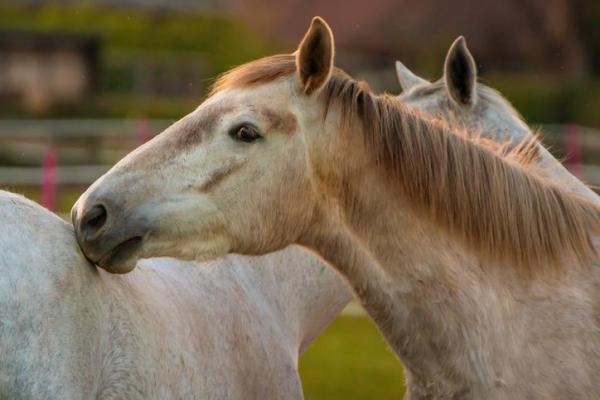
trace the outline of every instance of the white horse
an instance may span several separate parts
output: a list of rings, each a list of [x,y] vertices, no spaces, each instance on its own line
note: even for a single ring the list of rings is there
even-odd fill
[[[264,257],[245,257],[232,255],[220,260],[202,264],[165,259],[142,260],[134,272],[126,276],[111,275],[90,265],[78,248],[71,226],[38,205],[16,195],[0,191],[0,399],[301,399],[303,395],[297,368],[299,355],[350,300],[350,293],[342,279],[314,256],[295,246]]]
[[[444,120],[450,120],[466,126],[468,130],[500,143],[508,141],[514,146],[524,141],[537,140],[536,136],[526,124],[521,116],[504,96],[495,90],[477,81],[477,69],[475,61],[469,50],[463,37],[458,37],[449,48],[444,65],[444,74],[441,79],[433,83],[416,75],[400,62],[396,60],[396,71],[403,92],[398,98],[405,104]],[[586,185],[570,173],[541,143],[537,142],[536,146],[539,153],[538,164],[550,177],[571,190],[597,202],[600,198]]]
[[[516,146],[508,152],[503,146],[475,139],[461,128],[437,122],[411,111],[394,97],[375,94],[333,66],[333,35],[323,20],[315,18],[295,54],[267,57],[233,69],[218,81],[211,96],[192,113],[121,161],[87,190],[72,210],[77,239],[88,258],[116,273],[131,271],[139,258],[166,256],[194,259],[209,259],[231,252],[262,254],[296,243],[314,250],[344,275],[407,369],[408,399],[599,398],[600,384],[596,376],[600,363],[599,289],[600,279],[595,243],[600,225],[600,209],[596,204],[553,183],[535,163],[541,157],[534,144]]]

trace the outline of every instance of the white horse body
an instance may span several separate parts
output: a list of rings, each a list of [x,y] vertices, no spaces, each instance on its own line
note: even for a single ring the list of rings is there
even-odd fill
[[[0,244],[0,398],[71,399],[155,399],[178,398],[223,399],[301,399],[302,391],[297,369],[298,355],[338,313],[350,299],[350,294],[341,278],[310,253],[294,246],[265,257],[244,257],[232,255],[220,260],[202,264],[165,259],[143,260],[132,274],[124,276],[111,275],[90,265],[78,249],[70,226],[49,212],[17,195],[0,192],[0,217],[2,233]]]

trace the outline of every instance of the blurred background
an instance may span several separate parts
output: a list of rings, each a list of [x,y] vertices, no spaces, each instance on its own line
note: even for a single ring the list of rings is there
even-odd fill
[[[506,95],[532,126],[541,129],[542,139],[577,174],[591,184],[600,184],[600,2],[596,0],[455,0],[451,2],[430,0],[318,0],[102,0],[76,1],[0,0],[0,188],[22,193],[63,216],[82,191],[116,161],[198,105],[215,76],[233,66],[261,56],[294,50],[313,15],[321,15],[332,25],[337,43],[337,64],[356,77],[367,80],[375,89],[399,93],[393,63],[397,58],[421,76],[434,80],[440,77],[445,53],[456,36],[464,34],[476,59],[482,80]],[[359,307],[351,305],[301,359],[301,371],[307,399],[362,398],[399,399],[403,391],[402,369]]]

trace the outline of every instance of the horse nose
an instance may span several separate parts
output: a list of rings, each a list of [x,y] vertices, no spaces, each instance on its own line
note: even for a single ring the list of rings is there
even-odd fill
[[[107,207],[102,204],[97,204],[84,211],[81,217],[81,219],[77,227],[83,240],[92,241],[100,235],[105,230],[108,217]]]
[[[72,220],[76,238],[80,248],[87,259],[98,266],[112,273],[127,273],[134,268],[148,230],[148,225],[143,218],[131,211],[125,209],[113,199],[92,194],[85,194],[77,201],[72,210]]]
[[[109,212],[105,204],[98,203],[94,204],[88,204],[84,202],[80,205],[78,201],[72,209],[72,220],[77,240],[85,255],[92,261],[96,262],[98,257],[101,256],[100,242],[103,234],[107,229],[109,217]]]

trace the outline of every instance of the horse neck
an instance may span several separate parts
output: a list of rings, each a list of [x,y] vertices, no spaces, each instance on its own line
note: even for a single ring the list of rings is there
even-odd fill
[[[403,237],[395,234],[393,226],[383,222],[387,218],[398,221],[402,219],[407,223],[419,223],[391,213],[383,206],[376,211],[381,214],[381,219],[375,222],[377,229],[365,229],[352,223],[337,223],[331,220],[317,225],[314,231],[304,237],[302,243],[318,252],[347,278],[360,301],[407,369],[408,387],[418,387],[422,381],[435,382],[437,394],[460,392],[462,382],[471,380],[476,373],[472,365],[466,365],[456,369],[448,366],[460,365],[456,362],[467,354],[475,354],[479,350],[469,346],[466,340],[455,340],[469,337],[469,315],[489,315],[484,321],[496,321],[494,310],[485,310],[483,299],[473,299],[465,283],[473,284],[479,277],[472,273],[469,265],[462,265],[454,257],[455,252],[440,238],[428,237],[426,229]],[[471,306],[481,306],[480,310],[464,308],[454,301],[461,296],[468,299]],[[452,315],[453,321],[449,324],[448,315]],[[373,220],[378,218],[372,214],[368,218]],[[465,264],[471,261],[465,258]]]
[[[361,131],[346,135],[327,133],[309,140],[309,154],[316,187],[322,190],[322,201],[310,231],[301,239],[301,243],[319,253],[346,277],[366,309],[409,371],[409,386],[438,385],[431,393],[458,393],[472,382],[490,383],[494,376],[492,363],[476,358],[480,353],[500,358],[508,336],[517,343],[524,337],[516,337],[510,324],[497,328],[512,318],[509,299],[526,292],[515,268],[485,268],[471,251],[413,211],[414,207],[404,198],[401,189],[394,190],[378,171],[373,160],[363,154]],[[327,155],[318,153],[320,149],[329,149]]]
[[[345,276],[363,305],[396,352],[402,356],[402,342],[419,332],[406,331],[412,324],[398,317],[406,314],[409,303],[398,301],[397,294],[402,293],[407,296],[419,286],[427,285],[431,280],[440,280],[442,269],[437,267],[450,263],[459,263],[454,257],[461,252],[450,251],[445,238],[418,219],[405,212],[409,207],[403,203],[400,193],[389,193],[389,188],[374,171],[375,167],[359,150],[349,155],[350,149],[362,149],[361,132],[353,132],[347,135],[337,135],[329,132],[309,141],[314,146],[309,149],[311,170],[315,171],[315,186],[325,195],[310,230],[300,240],[300,244],[313,249]],[[333,149],[329,155],[319,153],[320,149]],[[398,226],[411,227],[399,233]],[[346,151],[334,151],[342,148]]]
[[[547,282],[541,279],[525,283],[504,268],[489,268],[478,264],[463,250],[440,237],[430,236],[427,227],[414,228],[404,238],[394,234],[392,229],[385,231],[363,231],[350,224],[337,224],[329,219],[304,238],[302,243],[318,252],[347,278],[361,302],[405,367],[409,392],[423,394],[423,398],[487,398],[486,389],[507,381],[512,382],[520,378],[503,376],[503,372],[520,370],[524,375],[532,368],[544,366],[545,372],[558,373],[550,360],[557,358],[557,350],[576,353],[569,365],[577,368],[577,357],[598,345],[597,337],[586,342],[590,330],[596,331],[598,302],[597,293],[600,286],[600,269],[589,275],[580,271],[566,272],[559,282]],[[416,224],[420,222],[406,218],[404,222]],[[384,208],[377,211],[383,214],[390,211]],[[517,364],[523,367],[512,370]],[[376,239],[369,240],[366,234]]]
[[[285,329],[289,332],[290,339],[295,341],[295,345],[301,354],[306,348],[341,311],[352,298],[352,293],[341,275],[329,268],[324,261],[312,253],[297,246],[291,246],[283,250],[260,257],[247,257],[229,256],[230,260],[235,257],[234,263],[242,265],[239,272],[249,275],[257,289],[277,310]]]

